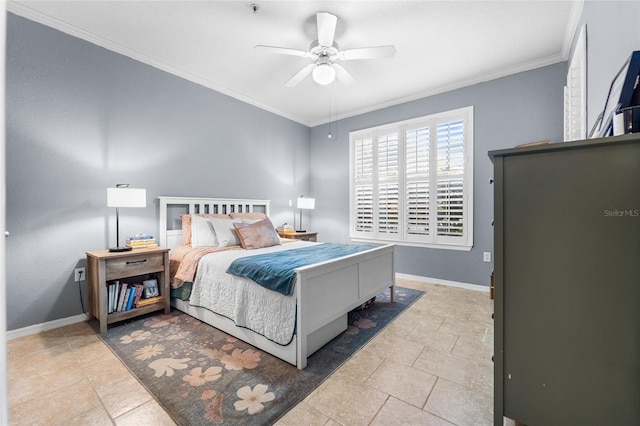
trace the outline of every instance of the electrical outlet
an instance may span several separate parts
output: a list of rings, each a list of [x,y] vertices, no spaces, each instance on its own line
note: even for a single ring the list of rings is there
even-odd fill
[[[491,262],[491,252],[483,252],[483,261],[486,262]]]
[[[84,267],[80,267],[82,268],[75,268],[74,273],[74,280],[75,282],[84,281],[86,278],[86,272]]]

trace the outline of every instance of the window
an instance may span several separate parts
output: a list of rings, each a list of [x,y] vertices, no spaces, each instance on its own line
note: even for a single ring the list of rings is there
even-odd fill
[[[472,187],[473,167],[473,106],[461,109],[350,133],[350,227],[352,239],[386,241],[410,245],[467,250],[473,246]]]

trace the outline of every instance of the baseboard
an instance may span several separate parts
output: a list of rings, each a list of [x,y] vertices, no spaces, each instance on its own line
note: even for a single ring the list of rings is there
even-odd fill
[[[42,332],[61,327],[78,323],[83,322],[88,320],[88,314],[82,314],[74,316],[33,325],[18,329],[7,331],[7,340],[11,340],[17,338],[39,333]]]
[[[443,285],[447,286],[460,288],[483,292],[489,292],[491,287],[487,286],[475,284],[464,283],[453,281],[439,279],[407,274],[401,273],[395,273],[396,277],[420,282]]]
[[[89,318],[86,314],[81,314],[76,316],[55,320],[18,329],[7,331],[7,340],[11,340],[17,338],[34,334],[69,325],[85,321]],[[401,273],[395,273],[396,277],[420,282],[443,285],[484,292],[489,292],[489,286],[457,282]]]

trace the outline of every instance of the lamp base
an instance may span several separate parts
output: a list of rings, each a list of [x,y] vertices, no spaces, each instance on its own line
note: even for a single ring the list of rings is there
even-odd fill
[[[301,233],[308,232],[306,230],[296,230],[297,233]]]
[[[118,247],[113,247],[109,248],[109,252],[120,252],[131,251],[132,249],[132,247],[124,246],[120,246]]]

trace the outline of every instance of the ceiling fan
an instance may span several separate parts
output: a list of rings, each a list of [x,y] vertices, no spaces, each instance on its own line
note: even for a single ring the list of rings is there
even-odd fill
[[[303,68],[284,84],[288,87],[293,87],[310,74],[318,84],[325,85],[333,82],[336,77],[341,83],[350,86],[357,82],[346,69],[335,61],[343,61],[363,59],[388,58],[393,57],[396,51],[393,45],[358,48],[340,51],[338,45],[334,40],[337,18],[336,16],[325,12],[317,12],[316,17],[318,38],[311,45],[308,51],[288,48],[262,45],[255,46],[256,49],[282,54],[310,58],[313,62]]]

